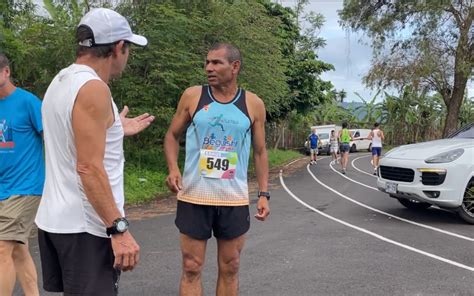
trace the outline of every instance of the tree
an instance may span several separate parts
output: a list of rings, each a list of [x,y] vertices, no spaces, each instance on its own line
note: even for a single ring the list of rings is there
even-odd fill
[[[308,1],[297,1],[295,9],[287,8],[275,3],[264,1],[269,15],[277,17],[281,19],[281,23],[278,33],[281,37],[281,47],[282,55],[286,57],[287,61],[287,84],[289,88],[289,96],[278,117],[272,119],[285,118],[292,110],[296,110],[300,113],[308,113],[319,105],[331,99],[327,94],[332,88],[332,84],[328,81],[324,81],[319,77],[323,72],[335,69],[332,65],[319,60],[315,52],[319,48],[325,45],[325,41],[317,35],[324,22],[324,17],[320,14],[311,13],[303,15],[304,7]],[[302,29],[299,20],[304,18],[309,25],[306,29]]]
[[[354,92],[360,99],[363,103],[364,105],[356,108],[355,111],[357,115],[357,119],[358,118],[362,117],[359,115],[363,115],[362,121],[368,124],[371,124],[380,119],[381,115],[381,103],[375,103],[375,102],[379,95],[381,91],[379,89],[370,101],[363,98],[358,92]]]
[[[421,86],[440,93],[447,108],[447,112],[443,134],[445,136],[456,129],[458,118],[468,79],[473,76],[474,54],[473,29],[474,9],[473,0],[402,1],[388,0],[373,0],[369,1],[345,0],[343,9],[340,14],[342,24],[346,27],[366,32],[372,38],[374,46],[374,56],[371,69],[364,79],[369,86],[376,87],[413,85],[417,88]]]
[[[345,98],[347,97],[347,92],[343,89],[342,88],[340,92],[339,90],[337,97],[338,96],[340,104],[341,103],[343,103]]]

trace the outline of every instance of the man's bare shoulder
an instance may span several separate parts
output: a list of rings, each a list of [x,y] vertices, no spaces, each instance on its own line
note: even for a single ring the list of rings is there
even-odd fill
[[[258,108],[265,108],[265,105],[263,100],[255,94],[249,91],[246,91],[247,102],[252,106]]]
[[[110,99],[111,95],[110,90],[107,84],[101,80],[94,79],[87,82],[83,85],[79,91],[77,96],[77,100],[81,102],[81,103],[95,105],[99,104],[104,104],[110,105]]]
[[[200,96],[200,95],[202,91],[202,86],[198,85],[189,87],[183,92],[182,97],[183,98],[195,98],[196,96]]]

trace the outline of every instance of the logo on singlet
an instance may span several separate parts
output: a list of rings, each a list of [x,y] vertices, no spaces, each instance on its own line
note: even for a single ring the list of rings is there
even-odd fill
[[[213,150],[224,151],[233,151],[235,146],[237,146],[238,142],[230,135],[224,135],[222,139],[218,139],[213,132],[211,135],[204,137],[203,145],[203,149]]]
[[[225,132],[223,124],[221,123],[223,116],[223,114],[218,115],[220,116],[216,116],[211,118],[211,122],[209,122],[209,125],[213,127],[219,126],[223,132],[224,130]]]
[[[12,129],[11,127],[6,120],[7,119],[0,119],[0,148],[14,148],[15,144],[13,141]]]

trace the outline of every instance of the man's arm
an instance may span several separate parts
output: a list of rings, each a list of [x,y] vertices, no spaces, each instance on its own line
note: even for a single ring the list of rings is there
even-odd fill
[[[104,82],[97,80],[93,80],[86,83],[79,92],[72,113],[72,124],[75,141],[75,145],[77,152],[77,171],[81,179],[86,196],[94,209],[107,227],[112,226],[114,220],[122,216],[116,205],[111,188],[108,177],[103,164],[105,150],[107,129],[113,124],[114,118],[111,106],[111,96],[108,87]],[[115,260],[114,266],[118,267],[125,271],[130,270],[138,263],[138,256],[139,248],[131,235],[128,231],[122,234],[117,234],[112,236],[112,246],[114,250]]]
[[[383,142],[385,138],[384,139],[384,135],[383,131],[380,130],[379,133],[380,131],[380,137]]]
[[[259,190],[260,191],[268,191],[268,180],[269,176],[268,159],[265,140],[265,131],[266,113],[263,101],[255,95],[249,94],[250,105],[253,118],[252,130],[253,138],[253,152],[256,174]],[[267,198],[263,196],[259,198],[257,205],[257,214],[254,216],[259,220],[264,221],[270,213],[270,210]]]
[[[201,87],[192,87],[185,90],[178,104],[177,110],[172,120],[168,130],[165,136],[164,145],[164,150],[168,167],[169,174],[166,180],[166,184],[171,191],[175,193],[182,189],[182,185],[181,174],[178,166],[179,142],[180,137],[191,120],[191,114],[190,110],[195,110],[200,96]]]
[[[373,133],[375,132],[371,131],[368,136],[367,138],[368,140],[372,140],[373,136]]]

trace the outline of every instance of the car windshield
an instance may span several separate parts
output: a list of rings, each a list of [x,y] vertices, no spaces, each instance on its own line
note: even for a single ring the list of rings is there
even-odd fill
[[[471,124],[458,130],[448,137],[449,138],[463,138],[474,139],[474,123],[472,124]]]
[[[319,137],[321,140],[328,139],[329,139],[329,134],[327,133],[321,133],[320,135],[319,133]]]

